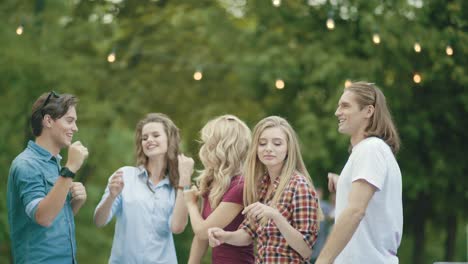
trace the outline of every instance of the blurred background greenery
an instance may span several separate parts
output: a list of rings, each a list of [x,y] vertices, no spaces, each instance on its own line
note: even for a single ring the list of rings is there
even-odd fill
[[[107,263],[113,236],[113,223],[102,229],[97,229],[92,222],[93,213],[111,173],[121,166],[134,164],[134,128],[137,121],[150,111],[167,113],[181,129],[184,153],[197,158],[199,129],[211,118],[226,113],[235,114],[252,126],[264,116],[281,115],[293,124],[301,140],[302,152],[315,185],[326,187],[326,174],[330,171],[340,171],[347,158],[348,139],[337,133],[337,121],[334,114],[338,99],[347,81],[364,80],[376,83],[386,94],[404,145],[398,156],[404,183],[404,236],[399,252],[401,263],[431,263],[435,261],[467,261],[468,224],[467,219],[468,185],[467,175],[468,81],[467,67],[468,35],[468,2],[463,0],[309,0],[305,1],[189,0],[180,1],[160,0],[44,0],[26,1],[2,0],[0,7],[0,178],[0,263],[11,263],[6,204],[6,183],[10,163],[31,138],[28,119],[32,103],[40,94],[52,90],[76,94],[81,100],[78,107],[79,131],[75,138],[82,141],[90,150],[90,156],[78,176],[87,186],[88,200],[76,218],[79,262],[84,263]],[[179,263],[186,263],[193,234],[189,226],[183,234],[175,236]]]

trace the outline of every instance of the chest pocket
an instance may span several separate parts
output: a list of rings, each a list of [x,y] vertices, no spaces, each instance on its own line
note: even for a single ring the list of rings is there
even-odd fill
[[[58,168],[57,167],[53,167],[49,169],[48,169],[46,173],[46,174],[43,175],[43,180],[45,189],[45,193],[48,194],[51,190],[55,184],[56,180],[57,182],[58,177],[60,177]],[[69,202],[71,199],[71,195],[69,192],[67,195],[66,202]]]
[[[59,176],[58,174],[59,174],[58,168],[54,166],[50,166],[46,169],[48,170],[42,175],[46,194],[48,194],[51,190],[55,184],[55,183]]]

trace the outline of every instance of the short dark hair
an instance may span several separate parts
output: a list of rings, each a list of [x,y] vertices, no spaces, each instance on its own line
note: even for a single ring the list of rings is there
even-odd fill
[[[71,94],[62,94],[60,95],[52,91],[47,93],[43,93],[35,102],[32,107],[30,122],[32,130],[33,135],[36,137],[41,136],[43,128],[42,121],[45,115],[50,115],[53,120],[56,120],[64,116],[68,111],[71,106],[76,106],[78,102],[78,98]]]

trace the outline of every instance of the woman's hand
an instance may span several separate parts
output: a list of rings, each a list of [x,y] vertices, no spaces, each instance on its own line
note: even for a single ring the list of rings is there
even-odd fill
[[[182,154],[181,153],[178,157],[178,161],[179,179],[179,186],[190,186],[191,180],[191,175],[193,174],[194,166],[194,161],[193,159]]]
[[[121,193],[124,187],[123,172],[124,171],[119,170],[115,172],[110,179],[108,185],[109,191],[109,195],[114,199]]]
[[[257,220],[257,221],[263,218],[264,217],[267,219],[273,219],[273,220],[280,215],[279,211],[275,208],[271,207],[259,202],[255,202],[255,203],[248,205],[250,206],[245,207],[242,213],[252,220]]]
[[[217,227],[213,227],[208,229],[208,234],[209,244],[211,247],[215,247],[220,245],[224,243],[225,241],[225,235],[228,233],[222,229]]]
[[[191,189],[187,190],[184,190],[183,195],[184,195],[184,199],[187,206],[191,204],[196,204],[198,200],[200,193],[197,187],[196,186],[192,186]]]

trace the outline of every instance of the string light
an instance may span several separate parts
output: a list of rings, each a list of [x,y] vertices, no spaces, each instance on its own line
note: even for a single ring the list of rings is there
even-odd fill
[[[350,80],[346,80],[344,86],[345,84],[345,88],[347,88],[351,86],[352,82]]]
[[[22,35],[24,30],[24,28],[22,24],[21,24],[17,27],[16,32],[17,35]]]
[[[414,45],[414,50],[416,53],[420,53],[422,49],[421,45],[417,42],[415,42]]]
[[[422,79],[422,76],[418,73],[414,73],[413,78],[414,83],[418,84],[421,83]]]
[[[116,58],[116,55],[114,50],[107,56],[107,60],[110,64],[111,63],[115,62]]]
[[[196,70],[193,76],[194,80],[197,80],[198,81],[202,79],[203,77],[203,75],[201,71],[197,70],[197,72]]]
[[[279,7],[281,4],[281,0],[272,0],[272,2],[275,7]]]
[[[380,44],[381,41],[380,37],[378,33],[374,33],[372,36],[372,39],[373,43],[377,45]]]
[[[285,84],[283,80],[281,79],[277,79],[275,83],[276,88],[279,89],[283,89],[285,86]]]
[[[453,47],[452,49],[451,45],[447,45],[446,49],[446,53],[448,56],[452,56],[454,52]]]
[[[335,28],[335,23],[333,19],[334,18],[328,18],[326,22],[326,25],[327,29],[332,30]]]

